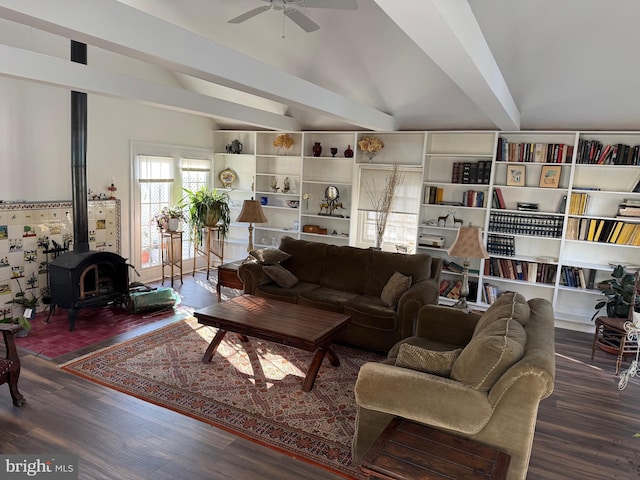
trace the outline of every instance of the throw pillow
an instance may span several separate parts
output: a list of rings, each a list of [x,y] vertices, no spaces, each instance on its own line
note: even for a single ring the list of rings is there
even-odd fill
[[[298,280],[296,276],[279,264],[273,265],[264,265],[262,268],[264,273],[269,277],[279,286],[283,288],[290,288],[297,284]]]
[[[254,250],[250,251],[250,255],[256,258],[259,263],[265,265],[272,265],[280,263],[290,258],[291,254],[287,253],[276,248],[267,248],[263,249]]]
[[[404,275],[396,271],[389,279],[382,291],[380,297],[383,302],[390,307],[395,308],[402,294],[410,288],[412,281],[412,277]]]
[[[466,345],[453,365],[450,377],[472,388],[482,391],[489,391],[502,375],[513,365],[523,357],[526,340],[526,332],[522,324],[510,317],[495,320],[478,334],[474,334],[470,342]]]
[[[399,350],[395,365],[401,367],[437,375],[441,376],[448,377],[455,361],[461,353],[462,349],[458,349],[449,351],[435,351],[426,349],[409,344],[401,344]]]

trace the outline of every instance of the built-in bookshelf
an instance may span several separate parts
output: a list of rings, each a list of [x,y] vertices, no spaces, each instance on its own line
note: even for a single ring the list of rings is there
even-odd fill
[[[367,246],[358,241],[358,220],[363,175],[383,175],[396,163],[412,176],[418,171],[421,179],[419,198],[403,198],[398,211],[414,211],[413,201],[418,202],[415,250],[444,259],[440,303],[451,304],[457,300],[456,283],[462,280],[462,259],[447,254],[461,225],[481,226],[490,259],[471,259],[469,301],[478,309],[486,308],[503,291],[516,290],[528,298],[541,297],[553,302],[558,326],[591,331],[594,306],[601,294],[595,285],[609,277],[614,265],[623,264],[633,270],[640,262],[640,152],[640,132],[521,131],[517,132],[475,131],[393,132],[289,132],[295,144],[285,152],[272,145],[279,132],[215,132],[216,177],[227,167],[236,171],[239,183],[229,190],[234,200],[234,209],[239,211],[243,199],[253,196],[263,201],[268,223],[254,226],[256,246],[277,246],[283,235],[341,245]],[[366,136],[377,136],[386,146],[370,159],[358,147],[358,140]],[[246,224],[233,224],[232,242],[246,246]],[[328,212],[325,206],[328,187],[340,197]],[[244,146],[241,154],[226,151],[235,138]],[[394,245],[383,246],[394,251]]]

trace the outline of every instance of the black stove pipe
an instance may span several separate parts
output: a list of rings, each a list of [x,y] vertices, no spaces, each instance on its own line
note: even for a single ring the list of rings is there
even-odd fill
[[[87,93],[71,91],[71,153],[73,224],[74,251],[81,252],[89,251],[88,222],[88,192],[86,174],[87,130]],[[71,61],[87,65],[87,48],[86,44],[71,40]]]

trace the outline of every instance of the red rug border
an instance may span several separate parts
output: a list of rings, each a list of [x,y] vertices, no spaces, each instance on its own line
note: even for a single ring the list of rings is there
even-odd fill
[[[138,399],[194,419],[252,442],[259,445],[264,446],[292,458],[303,461],[307,463],[339,476],[348,480],[360,480],[357,478],[308,458],[299,455],[287,450],[269,444],[258,439],[213,421],[171,406],[161,404],[154,400],[147,399],[118,387],[96,379],[70,369],[69,367],[78,362],[87,360],[98,355],[102,354],[107,350],[121,346],[125,343],[129,343],[142,340],[143,337],[152,336],[163,330],[175,327],[176,324],[187,321],[189,317],[183,318],[157,329],[142,334],[115,344],[76,358],[58,366],[62,370],[68,373]]]

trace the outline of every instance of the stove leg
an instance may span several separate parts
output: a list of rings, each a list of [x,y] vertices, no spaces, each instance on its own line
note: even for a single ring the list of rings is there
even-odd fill
[[[68,318],[70,326],[70,331],[74,331],[75,329],[75,322],[77,318],[79,313],[78,309],[77,309],[72,308],[68,310]]]
[[[50,320],[51,315],[54,313],[56,306],[55,304],[49,304],[49,311],[46,319],[43,323],[48,324]]]

